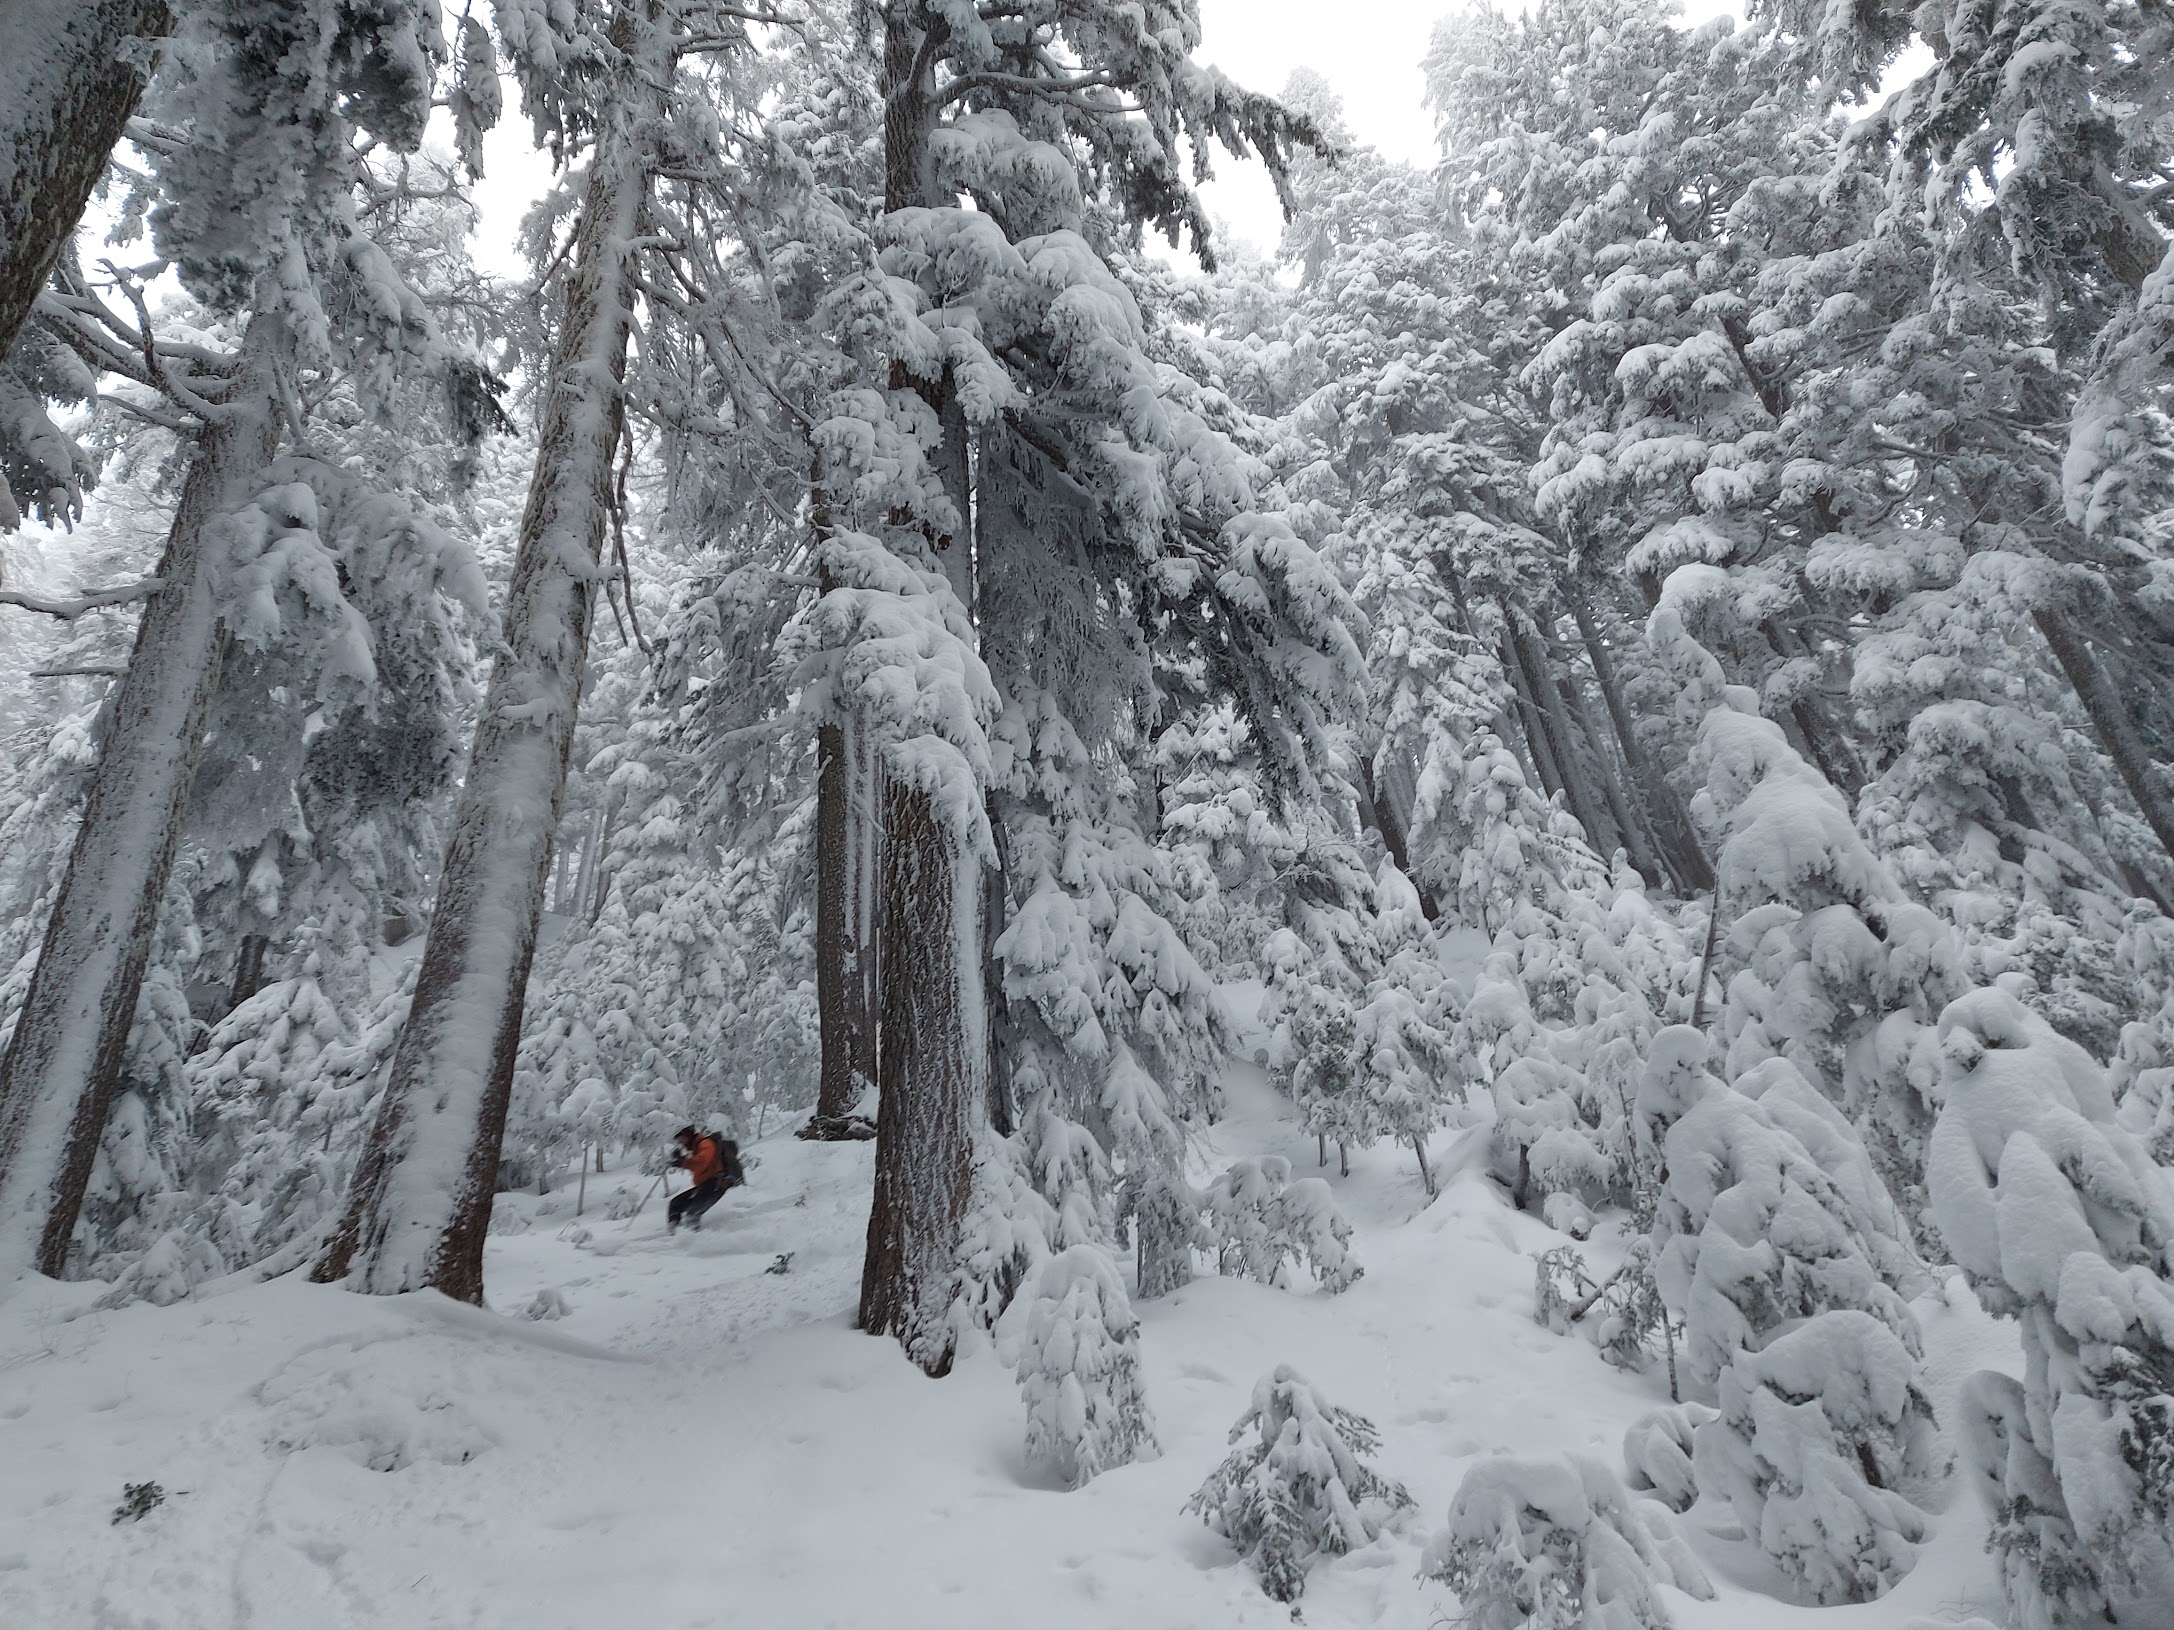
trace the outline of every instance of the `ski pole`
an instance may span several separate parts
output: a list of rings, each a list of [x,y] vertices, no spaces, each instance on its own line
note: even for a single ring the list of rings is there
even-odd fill
[[[630,1230],[634,1222],[646,1206],[647,1200],[665,1180],[666,1172],[660,1171],[649,1189],[644,1194],[634,1213],[630,1213],[628,1217],[622,1225],[622,1231]]]

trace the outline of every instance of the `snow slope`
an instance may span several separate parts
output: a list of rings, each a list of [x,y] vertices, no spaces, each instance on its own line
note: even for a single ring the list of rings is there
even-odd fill
[[[828,1627],[1172,1630],[1289,1624],[1220,1541],[1179,1508],[1216,1461],[1257,1375],[1286,1362],[1383,1428],[1382,1469],[1410,1486],[1419,1511],[1404,1533],[1315,1571],[1302,1607],[1306,1624],[1419,1630],[1455,1621],[1455,1599],[1416,1578],[1418,1551],[1475,1455],[1586,1450],[1618,1465],[1623,1428],[1666,1398],[1661,1380],[1611,1371],[1587,1345],[1533,1325],[1531,1253],[1560,1238],[1509,1207],[1480,1171],[1484,1127],[1437,1139],[1446,1192],[1425,1209],[1411,1158],[1386,1148],[1354,1155],[1349,1179],[1331,1177],[1355,1223],[1368,1277],[1337,1300],[1213,1278],[1141,1308],[1143,1362],[1165,1454],[1066,1494],[1026,1471],[1022,1409],[1009,1372],[984,1348],[943,1381],[926,1380],[893,1345],[851,1331],[871,1149],[767,1138],[749,1187],[730,1196],[701,1235],[667,1240],[656,1201],[627,1228],[601,1216],[611,1190],[646,1181],[626,1171],[588,1179],[589,1215],[572,1221],[573,1194],[508,1197],[488,1254],[493,1313],[422,1295],[376,1299],[294,1282],[217,1288],[176,1308],[95,1309],[99,1287],[41,1285],[0,1308],[0,1624],[32,1630],[285,1630],[289,1627]],[[1957,1625],[1996,1609],[1980,1514],[1958,1497],[1917,1571],[1887,1600],[1854,1609],[1795,1609],[1745,1591],[1777,1588],[1757,1555],[1693,1511],[1693,1539],[1722,1592],[1712,1604],[1670,1594],[1683,1630]],[[1239,1071],[1205,1159],[1280,1152],[1311,1173],[1312,1145],[1253,1071]],[[1922,1303],[1938,1403],[1971,1367],[2015,1363],[2012,1340],[1976,1310],[1956,1282],[1954,1308]],[[151,1479],[170,1492],[141,1522],[110,1521],[125,1484]],[[518,1315],[558,1291],[565,1316],[535,1323]]]

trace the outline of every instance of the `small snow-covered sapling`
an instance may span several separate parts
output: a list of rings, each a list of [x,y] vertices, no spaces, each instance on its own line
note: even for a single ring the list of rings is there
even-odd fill
[[[1352,1231],[1326,1183],[1319,1178],[1292,1179],[1290,1163],[1282,1157],[1264,1156],[1236,1162],[1205,1191],[1205,1219],[1214,1240],[1220,1272],[1272,1284],[1286,1283],[1288,1265],[1306,1262],[1324,1289],[1333,1294],[1349,1288],[1364,1272],[1349,1248]]]
[[[1448,1528],[1430,1543],[1422,1560],[1422,1574],[1445,1583],[1459,1595],[1467,1623],[1479,1630],[1666,1630],[1671,1621],[1656,1587],[1663,1582],[1705,1601],[1715,1593],[1665,1509],[1656,1502],[1634,1500],[1607,1466],[1576,1454],[1556,1461],[1495,1456],[1469,1470],[1452,1503]]]
[[[1017,1365],[1018,1382],[1027,1408],[1026,1449],[1028,1460],[1053,1470],[1073,1489],[1106,1470],[1160,1453],[1142,1383],[1138,1351],[1138,1325],[1121,1278],[1107,1251],[1082,1243],[1063,1250],[1043,1264],[1036,1282]]]
[[[1363,1461],[1380,1446],[1376,1427],[1362,1416],[1333,1406],[1290,1366],[1282,1365],[1256,1383],[1250,1406],[1230,1430],[1233,1445],[1253,1430],[1255,1439],[1232,1450],[1185,1506],[1230,1541],[1257,1572],[1264,1590],[1274,1600],[1293,1603],[1303,1594],[1307,1571],[1321,1555],[1342,1555],[1372,1542],[1413,1501],[1402,1485],[1379,1474]]]

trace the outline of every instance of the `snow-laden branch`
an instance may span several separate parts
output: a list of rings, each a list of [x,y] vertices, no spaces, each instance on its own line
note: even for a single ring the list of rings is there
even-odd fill
[[[137,582],[90,590],[72,597],[56,598],[23,591],[0,588],[0,606],[12,606],[65,621],[72,621],[88,612],[134,602],[149,597],[164,586],[160,578],[147,578]]]

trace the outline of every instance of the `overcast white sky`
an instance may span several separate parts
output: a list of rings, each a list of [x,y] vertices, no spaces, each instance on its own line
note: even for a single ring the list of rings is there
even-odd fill
[[[1201,57],[1250,88],[1274,92],[1302,65],[1320,73],[1343,98],[1347,121],[1358,139],[1392,157],[1422,163],[1434,158],[1432,125],[1424,106],[1420,65],[1436,20],[1461,8],[1458,0],[1200,0],[1204,37]],[[543,181],[542,161],[528,150],[529,127],[509,89],[506,118],[486,143],[487,180],[477,191],[483,215],[477,258],[490,269],[511,275],[523,271],[515,249],[519,217]],[[1218,178],[1205,191],[1206,203],[1230,235],[1272,250],[1282,224],[1273,189],[1259,167],[1217,155]],[[1701,18],[1738,7],[1730,0],[1685,0],[1686,17]]]

